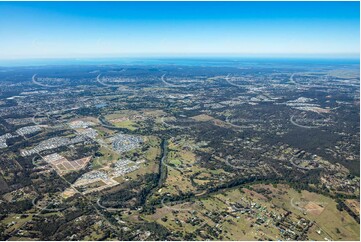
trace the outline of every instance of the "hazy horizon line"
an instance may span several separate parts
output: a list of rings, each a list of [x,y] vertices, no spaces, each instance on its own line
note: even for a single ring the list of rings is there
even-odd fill
[[[165,58],[184,59],[191,58],[189,59],[198,58],[280,58],[284,59],[291,58],[289,59],[298,58],[302,59],[305,58],[310,59],[314,58],[349,59],[360,59],[360,53],[317,53],[313,54],[307,53],[308,54],[292,53],[288,54],[284,53],[268,54],[219,54],[212,53],[206,54],[199,54],[195,53],[193,54],[136,54],[114,55],[89,55],[67,56],[50,56],[44,57],[40,56],[22,57],[0,57],[0,61],[11,61],[34,60],[83,60],[92,59],[90,60],[99,59],[148,59]]]
[[[224,64],[225,66],[250,62],[261,63],[307,63],[313,63],[317,62],[320,64],[347,64],[360,65],[360,57],[358,56],[337,57],[333,56],[292,56],[294,57],[286,56],[161,56],[155,57],[145,56],[141,57],[137,56],[138,57],[105,57],[83,58],[43,58],[21,59],[16,59],[6,60],[0,59],[0,67],[4,68],[19,67],[59,66],[88,65],[134,65],[132,66],[141,65],[202,65],[209,64],[210,66]]]

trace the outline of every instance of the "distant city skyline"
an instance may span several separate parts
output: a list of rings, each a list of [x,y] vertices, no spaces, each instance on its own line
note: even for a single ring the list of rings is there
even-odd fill
[[[358,58],[360,51],[360,11],[359,2],[353,2],[0,2],[0,59],[57,58],[94,58],[117,57],[165,57],[179,56],[183,57],[202,56],[240,56],[293,57],[347,57]]]

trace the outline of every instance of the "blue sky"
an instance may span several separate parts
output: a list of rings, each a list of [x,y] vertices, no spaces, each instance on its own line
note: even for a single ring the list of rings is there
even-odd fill
[[[0,2],[0,59],[27,58],[60,58],[146,56],[249,56],[353,56],[358,56],[360,43],[360,11],[359,2]]]

